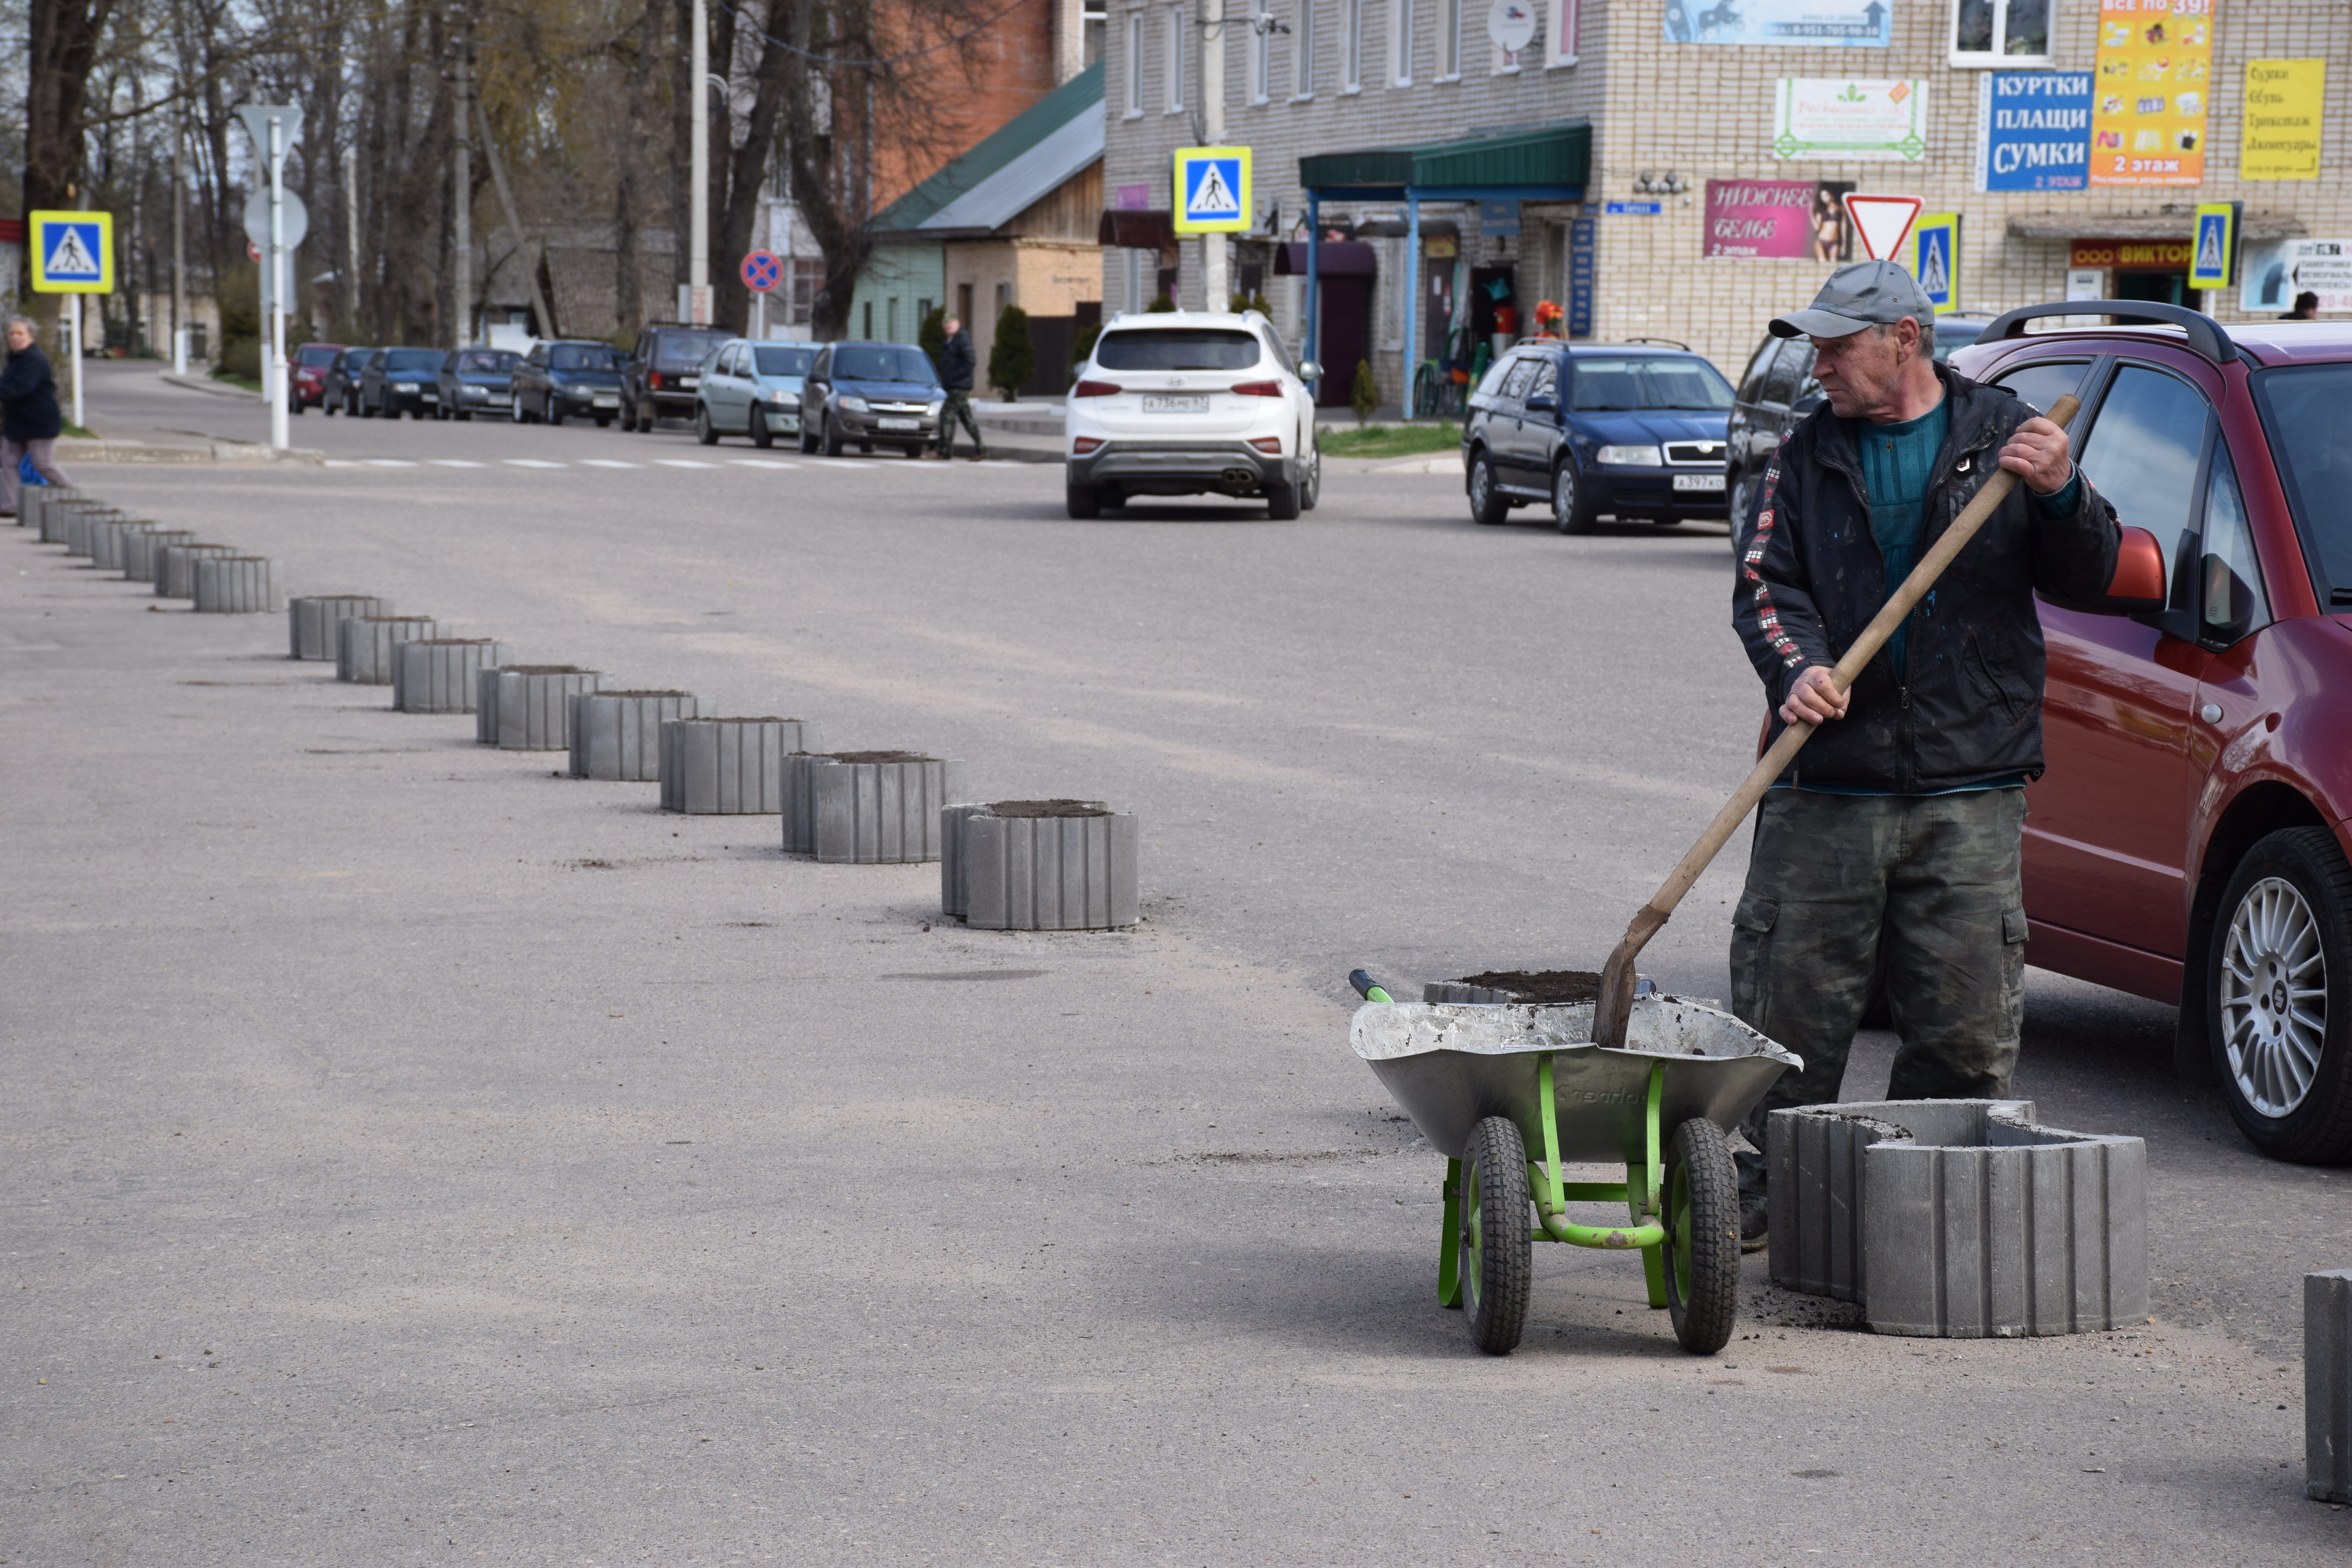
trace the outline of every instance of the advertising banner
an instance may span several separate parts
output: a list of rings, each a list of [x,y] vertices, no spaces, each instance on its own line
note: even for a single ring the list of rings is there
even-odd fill
[[[1927,97],[1926,79],[1865,80],[1830,79],[1780,79],[1776,90],[1773,151],[1777,158],[1852,161],[1922,161],[1926,155]]]
[[[2244,180],[2316,180],[2319,175],[2326,61],[2318,58],[2249,60],[2244,79],[2240,174]]]
[[[1854,188],[1852,182],[1709,180],[1706,188],[1703,257],[1731,258],[1787,258],[1840,262],[1855,259],[1851,226],[1841,198]]]
[[[1668,43],[1867,47],[1888,48],[1891,36],[1891,10],[1878,0],[1854,5],[1849,0],[1664,0],[1664,37]]]
[[[1976,189],[1981,192],[2083,190],[2088,185],[2093,79],[2088,71],[1987,71],[1979,79]]]
[[[2317,293],[2320,312],[2352,312],[2352,239],[2319,239],[2301,238],[2263,243],[2245,242],[2242,250],[2242,307],[2246,312],[2284,315],[2301,292]]]
[[[2090,184],[2095,186],[2190,186],[2202,183],[2210,90],[2214,0],[2099,0]]]
[[[2069,269],[2187,270],[2192,260],[2193,244],[2189,237],[2175,240],[2145,241],[2134,240],[2075,240],[2069,248]]]

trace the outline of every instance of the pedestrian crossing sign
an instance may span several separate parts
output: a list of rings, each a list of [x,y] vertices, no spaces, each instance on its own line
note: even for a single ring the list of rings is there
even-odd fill
[[[2194,289],[2223,289],[2236,285],[2241,204],[2234,202],[2215,202],[2197,205],[2188,288]]]
[[[114,289],[110,214],[97,212],[37,211],[27,214],[26,233],[33,291],[110,294]]]
[[[1249,147],[1199,147],[1180,149],[1175,153],[1173,187],[1176,196],[1173,228],[1182,234],[1245,232],[1251,227],[1252,151]]]
[[[1914,224],[1910,238],[1912,272],[1931,303],[1936,316],[1952,314],[1958,307],[1958,272],[1961,216],[1954,212],[1922,216]]]

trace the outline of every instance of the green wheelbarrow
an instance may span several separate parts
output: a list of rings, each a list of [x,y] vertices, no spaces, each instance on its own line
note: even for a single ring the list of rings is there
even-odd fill
[[[1353,1016],[1350,1044],[1433,1147],[1446,1156],[1438,1286],[1441,1305],[1465,1310],[1474,1342],[1486,1352],[1506,1355],[1519,1343],[1528,1310],[1534,1239],[1641,1254],[1652,1307],[1668,1309],[1678,1342],[1696,1354],[1715,1354],[1729,1339],[1738,1308],[1740,1202],[1727,1136],[1782,1073],[1801,1060],[1725,1012],[1654,993],[1634,998],[1622,1050],[1592,1044],[1594,1005],[1397,1004],[1360,970],[1349,977],[1369,1003]],[[1623,1163],[1622,1182],[1565,1181],[1566,1163]],[[1627,1221],[1589,1224],[1569,1217],[1570,1204],[1623,1204]]]

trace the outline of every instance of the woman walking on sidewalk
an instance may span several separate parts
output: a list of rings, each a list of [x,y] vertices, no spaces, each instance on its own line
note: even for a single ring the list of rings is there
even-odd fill
[[[7,355],[5,370],[0,370],[0,516],[14,517],[17,511],[20,465],[28,454],[35,468],[48,485],[64,486],[71,482],[54,459],[55,442],[63,426],[50,364],[37,343],[36,324],[26,316],[11,316],[5,326]]]

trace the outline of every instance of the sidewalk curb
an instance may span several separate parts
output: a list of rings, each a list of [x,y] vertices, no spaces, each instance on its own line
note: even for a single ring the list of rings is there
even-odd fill
[[[210,395],[242,398],[256,402],[263,400],[260,393],[213,378],[182,374],[169,371],[159,372],[159,379],[169,384]]]
[[[280,451],[262,444],[211,440],[204,446],[177,447],[99,438],[63,437],[57,442],[57,457],[60,463],[100,465],[121,463],[208,463],[227,462],[289,463],[317,467],[324,462],[324,452],[313,449],[289,448]]]

